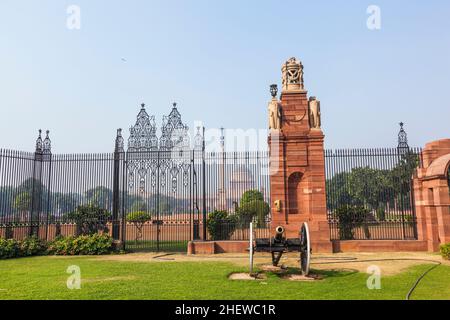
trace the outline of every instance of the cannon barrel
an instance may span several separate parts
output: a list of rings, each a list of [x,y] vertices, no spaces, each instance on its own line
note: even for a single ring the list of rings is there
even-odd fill
[[[285,230],[283,226],[277,226],[275,229],[275,239],[279,241],[283,240],[284,236]]]

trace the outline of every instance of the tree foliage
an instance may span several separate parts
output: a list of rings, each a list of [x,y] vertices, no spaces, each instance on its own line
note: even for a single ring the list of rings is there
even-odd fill
[[[221,210],[216,210],[208,214],[207,225],[207,229],[212,240],[229,240],[232,235],[236,229],[237,217],[233,215],[229,215],[227,211]]]
[[[243,193],[240,201],[240,205],[236,208],[236,212],[239,218],[239,223],[243,226],[248,226],[250,222],[256,220],[256,227],[265,227],[266,223],[266,219],[270,212],[270,207],[268,203],[264,201],[264,197],[262,193],[258,190],[248,190]]]
[[[107,223],[111,217],[111,213],[104,209],[94,205],[90,204],[86,205],[82,205],[77,207],[75,211],[68,213],[65,217],[66,222],[72,222],[76,223],[77,227],[77,235],[91,235],[100,232],[108,232],[109,230],[107,226]]]
[[[135,240],[136,242],[140,239],[142,238],[142,229],[145,223],[151,220],[151,215],[148,213],[144,211],[134,211],[136,212],[131,212],[126,216],[126,220],[131,223],[135,226],[137,231],[136,233]]]

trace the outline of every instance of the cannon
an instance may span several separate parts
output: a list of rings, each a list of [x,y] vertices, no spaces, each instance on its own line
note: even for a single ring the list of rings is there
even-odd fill
[[[309,273],[311,254],[311,245],[308,225],[305,221],[299,231],[299,234],[297,238],[286,238],[285,233],[285,229],[282,225],[275,228],[275,235],[270,238],[255,239],[255,243],[251,245],[251,261],[252,259],[253,252],[270,252],[272,256],[272,262],[273,266],[277,266],[283,254],[287,252],[300,252],[300,268],[303,275],[307,276]]]

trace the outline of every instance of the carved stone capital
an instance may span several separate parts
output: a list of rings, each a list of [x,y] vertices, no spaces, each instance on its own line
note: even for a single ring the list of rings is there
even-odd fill
[[[304,91],[303,68],[302,62],[293,57],[284,63],[282,67],[282,88],[283,92],[300,92]]]

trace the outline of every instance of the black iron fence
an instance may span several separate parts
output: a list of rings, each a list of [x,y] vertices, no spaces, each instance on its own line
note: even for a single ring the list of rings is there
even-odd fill
[[[192,150],[174,152],[170,151],[120,152],[100,154],[66,154],[62,155],[39,152],[32,153],[4,150],[0,150],[0,237],[20,239],[31,236],[37,236],[42,239],[52,240],[59,236],[68,236],[96,232],[108,233],[125,244],[129,250],[186,251],[187,241],[200,239],[241,240],[249,239],[249,221],[254,221],[260,235],[267,233],[270,219],[269,197],[268,152],[223,152],[215,153]]]
[[[416,220],[414,208],[414,198],[411,185],[413,172],[420,163],[421,150],[417,148],[400,149],[396,148],[388,149],[378,149],[325,150],[326,177],[326,192],[328,216],[331,232],[330,238],[344,240],[370,240],[417,239]]]
[[[35,153],[0,150],[0,237],[21,239],[33,235],[50,241],[58,236],[67,236],[97,231],[109,233],[131,250],[184,251],[188,241],[201,239],[214,240],[249,240],[249,223],[253,221],[257,238],[267,238],[270,233],[270,185],[268,152],[205,152],[201,150],[128,152],[119,152],[100,154],[74,154],[58,155],[38,149]],[[411,178],[414,170],[420,163],[420,149],[371,149],[329,150],[325,151],[327,207],[332,239],[417,239],[414,199],[411,188]]]

